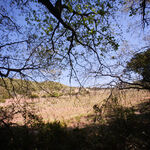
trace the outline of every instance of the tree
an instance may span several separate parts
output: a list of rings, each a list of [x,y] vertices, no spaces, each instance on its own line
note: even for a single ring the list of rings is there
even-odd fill
[[[128,13],[129,11],[129,16],[136,16],[140,15],[143,28],[145,28],[145,26],[148,26],[150,22],[148,21],[150,20],[149,15],[149,10],[150,0],[126,0],[122,1],[123,0],[119,1],[123,4],[124,11],[125,9]]]
[[[109,53],[118,49],[120,42],[119,35],[117,35],[120,31],[115,20],[116,15],[119,11],[119,9],[123,8],[128,10],[130,16],[135,16],[142,15],[142,21],[144,25],[149,23],[149,0],[130,1],[122,0],[117,1],[111,0],[96,1],[92,0],[77,1],[71,0],[54,0],[50,1],[46,0],[9,0],[6,4],[4,0],[0,5],[1,9],[0,14],[0,32],[1,36],[0,49],[0,76],[10,78],[29,78],[35,79],[40,77],[60,75],[61,71],[67,68],[70,70],[70,77],[74,76],[78,82],[84,72],[86,75],[91,73],[95,76],[110,76],[114,78],[117,76],[112,73],[114,72],[111,65],[106,65],[105,60]],[[82,73],[78,74],[80,70]]]
[[[142,77],[142,81],[146,82],[150,82],[150,49],[147,49],[146,51],[139,53],[135,54],[131,60],[127,63],[127,69],[128,71],[132,71],[141,75]]]
[[[124,72],[118,72],[125,66],[117,62],[117,66],[113,61],[117,61],[116,60],[112,53],[118,50],[119,44],[119,36],[120,30],[119,30],[116,16],[122,6],[126,8],[127,4],[130,4],[128,10],[130,12],[129,16],[137,16],[139,13],[142,17],[142,21],[144,26],[149,24],[149,0],[130,1],[122,0],[66,0],[2,0],[0,4],[0,75],[2,83],[10,95],[16,95],[15,88],[15,83],[13,83],[18,81],[12,79],[16,78],[30,80],[40,81],[49,77],[52,79],[52,77],[60,75],[61,71],[65,69],[69,69],[70,79],[72,76],[83,86],[80,79],[86,75],[88,77],[111,77],[111,80],[107,86],[111,86],[115,87],[118,82],[127,83],[122,76]],[[143,64],[144,71],[138,72],[143,76],[143,80],[149,80],[148,75],[148,71]],[[21,86],[28,90],[29,82],[22,82]],[[11,93],[8,84],[5,78],[8,78],[14,93]],[[111,58],[113,59],[109,60],[109,53]],[[145,61],[144,64],[148,64]],[[22,112],[26,112],[26,109]],[[136,72],[135,69],[131,68]]]
[[[0,21],[1,31],[0,55],[1,59],[0,70],[0,76],[2,77],[15,78],[13,77],[22,78],[30,78],[37,77],[37,73],[44,76],[54,72],[59,74],[61,70],[70,67],[70,74],[71,76],[75,75],[78,81],[77,70],[80,70],[79,66],[85,70],[92,66],[95,61],[94,59],[98,60],[97,69],[102,70],[103,66],[102,60],[104,53],[113,49],[118,50],[118,43],[115,38],[111,26],[114,14],[117,10],[115,1],[81,1],[70,1],[66,0],[62,1],[60,0],[56,1],[38,0],[40,1],[32,0],[27,1],[21,0],[18,1],[14,0],[10,0],[7,4],[3,1],[1,4],[2,11],[0,12],[1,22]],[[22,19],[22,22],[18,21]]]

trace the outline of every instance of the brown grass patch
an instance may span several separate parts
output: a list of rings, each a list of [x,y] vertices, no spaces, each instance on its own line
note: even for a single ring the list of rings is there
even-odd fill
[[[110,92],[110,90],[106,90],[102,90],[90,91],[89,94],[83,95],[66,96],[56,97],[55,97],[28,99],[20,97],[13,99],[7,99],[5,103],[0,103],[0,106],[5,107],[13,104],[16,107],[14,108],[19,110],[26,103],[26,107],[30,107],[31,110],[35,110],[33,111],[38,115],[42,117],[44,122],[51,122],[56,121],[65,122],[68,126],[73,127],[82,127],[87,125],[93,121],[93,113],[94,115],[93,105],[97,104],[100,107],[109,96]],[[113,94],[118,97],[119,105],[126,107],[131,107],[135,105],[140,104],[143,100],[148,99],[149,99],[150,95],[150,92],[145,90],[139,90],[141,91],[135,90],[124,90],[120,91],[113,91]],[[14,116],[13,122],[21,124],[22,122],[23,124],[23,120],[20,114],[18,114]]]

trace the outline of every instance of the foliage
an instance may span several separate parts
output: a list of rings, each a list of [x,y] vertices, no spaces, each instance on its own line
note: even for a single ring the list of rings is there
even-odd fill
[[[57,82],[50,81],[46,81],[44,82],[40,82],[38,83],[39,87],[41,87],[46,90],[51,91],[58,91],[63,90],[61,89],[68,87],[64,85]]]
[[[115,117],[117,117],[114,119],[118,118],[116,119],[121,119],[126,120],[129,116],[134,115],[134,109],[132,108],[128,108],[121,106],[116,106],[118,107],[114,108],[113,112]]]
[[[61,84],[56,82],[51,81],[43,82],[37,82],[25,80],[17,79],[10,79],[12,80],[5,78],[0,78],[0,99],[8,99],[15,96],[19,95],[23,95],[28,97],[31,98],[38,98],[40,95],[38,93],[43,90],[44,90],[52,94],[48,94],[53,97],[58,97],[62,95],[62,90],[67,88],[67,86]]]
[[[34,80],[54,78],[55,79],[62,74],[62,72],[66,69],[71,77],[75,77],[81,86],[80,78],[89,74],[96,76],[108,76],[115,77],[111,70],[113,66],[105,64],[105,59],[111,53],[113,54],[119,48],[120,40],[120,32],[121,34],[120,26],[117,22],[118,13],[121,15],[120,8],[127,8],[130,16],[137,16],[140,14],[142,17],[143,24],[149,24],[149,0],[132,1],[120,0],[117,1],[113,0],[82,0],[52,0],[54,1],[46,0],[9,0],[7,3],[3,0],[0,6],[0,38],[0,77],[7,78],[16,78],[26,80]],[[24,86],[22,91],[27,90]],[[17,93],[22,92],[17,89]],[[114,56],[112,56],[115,62]]]
[[[52,97],[59,97],[63,95],[62,93],[57,92],[53,92],[47,96]]]
[[[5,88],[0,86],[0,98],[1,102],[5,100],[6,99],[12,98],[11,97],[8,92]]]
[[[0,87],[2,87],[6,89],[7,89],[7,91],[10,96],[14,96],[16,94],[25,95],[29,93],[27,92],[33,91],[37,90],[34,88],[34,82],[31,82],[26,80],[16,79],[0,78]],[[29,90],[30,88],[30,91]]]
[[[38,98],[40,97],[36,94],[32,94],[28,96],[28,97],[32,99],[37,98]]]
[[[60,84],[50,82],[40,82],[42,83],[30,82],[41,79],[43,81],[43,77],[54,78],[59,76],[64,70],[69,68],[70,77],[74,77],[81,84],[79,79],[85,74],[80,75],[78,71],[83,71],[87,75],[92,72],[95,76],[109,76],[122,81],[121,77],[113,74],[112,69],[117,66],[107,65],[104,59],[109,53],[114,53],[119,47],[118,37],[119,27],[115,19],[122,5],[129,6],[130,16],[135,16],[139,13],[142,17],[143,25],[149,24],[149,0],[130,1],[118,0],[75,0],[52,0],[9,0],[7,3],[3,0],[0,5],[0,86],[2,93],[1,98],[3,99],[18,95],[30,95],[32,99],[37,97],[36,92],[39,92],[42,87],[46,92],[53,93],[49,96],[58,97],[62,94],[59,91],[65,87]],[[28,110],[26,102],[19,111],[22,115],[24,119],[24,126],[11,125],[11,123],[5,121],[13,118],[17,110],[13,105],[9,109],[5,108],[1,109],[0,123],[2,124],[0,127],[0,144],[3,142],[2,149],[136,149],[148,149],[149,136],[149,118],[143,121],[145,124],[144,129],[133,119],[139,117],[135,115],[130,121],[130,115],[135,112],[129,109],[113,105],[112,109],[114,114],[115,119],[110,121],[107,125],[99,126],[99,131],[92,132],[88,135],[85,129],[77,129],[69,131],[58,122],[50,123],[43,123],[40,117],[36,116],[33,112]],[[143,59],[136,55],[134,61],[139,57],[139,61],[145,61],[142,69],[136,68],[132,63],[132,59],[129,68],[134,71],[142,75],[144,81],[149,81],[149,65],[147,57]],[[117,105],[117,99],[115,96],[112,100]],[[83,95],[88,93],[82,90]],[[113,80],[112,85],[117,82]],[[136,129],[135,124],[139,125]]]
[[[130,1],[126,0],[121,1],[123,0],[119,1],[124,5],[124,9],[128,11],[129,11],[129,16],[136,16],[140,15],[141,16],[141,20],[143,27],[144,28],[149,25],[149,9],[150,1],[148,0],[137,0],[139,1],[129,0]]]
[[[141,75],[143,79],[144,82],[150,82],[150,60],[149,62],[150,58],[150,49],[148,49],[144,52],[138,53],[134,55],[132,59],[128,62],[127,66],[127,70],[129,71],[133,71]]]
[[[7,101],[4,99],[0,99],[0,103],[5,103]]]
[[[0,53],[0,76],[13,78],[15,75],[19,78],[23,78],[34,79],[41,77],[52,77],[59,76],[62,70],[66,69],[71,68],[74,76],[77,71],[77,67],[81,66],[79,62],[83,60],[88,65],[92,64],[93,60],[86,57],[96,57],[100,62],[100,57],[103,57],[103,53],[113,50],[117,50],[119,45],[114,36],[113,30],[111,24],[117,6],[114,0],[92,1],[81,1],[79,0],[75,1],[69,0],[60,1],[59,7],[57,0],[53,1],[39,0],[20,1],[11,0],[7,2],[7,7],[5,7],[6,3],[3,0],[0,6],[1,8],[0,16],[2,21],[0,22],[1,30],[0,30],[2,37],[0,45],[1,52]],[[81,52],[76,48],[81,45]],[[81,67],[84,68],[85,64]],[[86,61],[88,58],[89,62]],[[23,20],[21,22],[18,20]]]

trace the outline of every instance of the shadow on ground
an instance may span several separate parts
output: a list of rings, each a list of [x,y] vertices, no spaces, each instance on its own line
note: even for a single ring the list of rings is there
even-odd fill
[[[150,99],[140,104],[135,107],[135,113],[127,115],[126,117],[121,116],[123,115],[113,117],[107,124],[101,124],[101,123],[94,125],[89,125],[86,127],[81,129],[77,128],[68,128],[58,122],[44,124],[44,123],[37,124],[31,127],[21,126],[10,126],[5,125],[0,127],[0,149],[3,150],[146,150],[150,149]]]

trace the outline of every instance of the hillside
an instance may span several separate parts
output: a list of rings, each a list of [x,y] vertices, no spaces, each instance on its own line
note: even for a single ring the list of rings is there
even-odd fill
[[[0,79],[0,97],[1,101],[5,99],[7,99],[13,97],[17,95],[21,95],[26,96],[30,98],[37,98],[41,96],[46,96],[44,97],[51,96],[59,96],[61,95],[63,91],[67,91],[69,87],[68,87],[57,82],[49,81],[42,82],[26,81],[28,80],[13,79],[9,80],[11,79],[3,78],[5,79]]]
[[[58,82],[50,81],[38,82],[26,80],[16,79],[8,79],[6,78],[2,79],[1,77],[0,82],[0,100],[1,102],[5,102],[5,99],[13,98],[14,97],[18,96],[18,95],[27,97],[28,98],[40,98],[55,97],[59,97],[65,95],[74,95],[78,93],[82,94],[86,94],[87,91],[85,89],[79,90],[79,88],[74,87],[70,87],[62,84]]]

